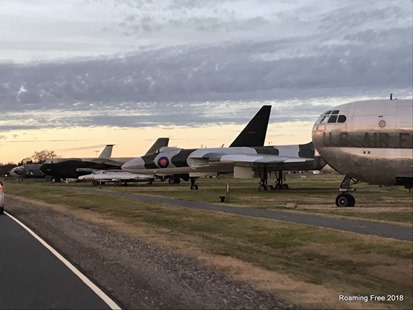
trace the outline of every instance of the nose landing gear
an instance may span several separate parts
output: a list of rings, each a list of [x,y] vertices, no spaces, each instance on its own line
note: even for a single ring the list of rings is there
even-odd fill
[[[356,202],[355,198],[350,194],[347,192],[351,192],[356,190],[352,187],[351,189],[351,184],[355,184],[359,182],[358,181],[354,179],[347,175],[346,175],[343,180],[341,184],[339,189],[340,193],[336,198],[336,206],[341,207],[351,207],[355,206],[355,202]]]

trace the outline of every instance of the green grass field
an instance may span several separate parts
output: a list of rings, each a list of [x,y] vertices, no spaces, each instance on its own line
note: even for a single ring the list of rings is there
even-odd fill
[[[86,210],[104,218],[135,227],[145,224],[155,228],[161,228],[170,231],[176,243],[190,239],[192,246],[196,246],[203,253],[217,258],[230,257],[268,271],[283,274],[295,281],[311,284],[339,293],[351,295],[374,295],[402,294],[405,301],[380,304],[370,304],[371,308],[378,306],[403,309],[409,308],[412,302],[412,242],[367,236],[304,225],[204,211],[141,202],[115,197],[105,193],[91,194],[64,190],[73,187],[91,187],[91,184],[53,184],[37,181],[17,183],[5,180],[5,193],[47,203],[63,205],[69,212]],[[401,223],[406,226],[412,223],[412,195],[400,188],[360,185],[355,195],[358,203],[355,208],[340,209],[335,207],[334,200],[340,180],[337,176],[309,176],[303,177],[294,175],[288,180],[291,190],[275,192],[257,192],[257,180],[209,179],[199,180],[200,190],[190,191],[187,182],[176,186],[160,183],[125,187],[103,186],[104,190],[133,192],[218,203],[220,195],[225,195],[226,184],[231,184],[230,203],[240,207],[247,206],[270,209],[289,209],[287,205],[294,203],[297,207],[290,212],[307,212],[324,213],[334,216],[347,216]],[[295,300],[299,304],[306,305],[304,301]]]

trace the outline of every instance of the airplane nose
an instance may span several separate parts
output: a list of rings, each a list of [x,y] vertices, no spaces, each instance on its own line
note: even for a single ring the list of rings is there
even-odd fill
[[[143,159],[141,158],[136,158],[127,162],[121,166],[121,169],[128,172],[134,172],[135,170],[144,169],[145,167],[145,163]]]

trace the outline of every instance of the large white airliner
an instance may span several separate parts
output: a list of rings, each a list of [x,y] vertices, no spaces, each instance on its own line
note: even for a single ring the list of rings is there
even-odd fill
[[[336,206],[355,206],[355,198],[347,192],[353,191],[350,187],[352,181],[360,181],[380,185],[401,185],[409,188],[413,188],[413,99],[401,100],[395,100],[389,99],[359,101],[340,105],[322,114],[313,126],[312,139],[317,151],[333,169],[346,176],[340,186],[340,193],[336,199]]]

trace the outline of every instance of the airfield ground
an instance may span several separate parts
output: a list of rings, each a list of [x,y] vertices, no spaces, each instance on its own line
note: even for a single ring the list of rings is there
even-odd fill
[[[10,180],[5,180],[5,190],[11,199],[20,202],[20,207],[14,210],[10,205],[10,211],[20,214],[28,224],[36,222],[35,216],[23,207],[37,205],[43,217],[59,214],[69,215],[91,225],[100,225],[115,232],[195,259],[203,265],[224,272],[233,280],[247,283],[259,291],[271,293],[285,300],[285,305],[291,304],[304,308],[370,309],[385,308],[407,309],[412,307],[413,276],[412,271],[412,242],[364,235],[313,226],[265,219],[253,218],[208,211],[188,209],[164,204],[144,203],[114,196],[104,192],[99,193],[73,192],[73,189],[90,188],[91,184],[52,184],[41,181],[24,181],[20,183]],[[382,187],[359,184],[355,195],[358,204],[353,208],[336,208],[334,201],[342,177],[334,175],[297,175],[286,176],[291,189],[284,191],[257,192],[257,180],[203,179],[198,181],[199,191],[190,191],[187,181],[176,186],[160,183],[124,187],[102,186],[98,189],[165,196],[179,199],[220,203],[220,196],[226,194],[226,185],[230,184],[229,204],[240,207],[249,207],[323,214],[334,217],[358,218],[392,223],[411,227],[413,220],[412,194],[400,187]],[[352,296],[385,296],[396,300],[380,302],[347,302],[339,300],[339,295]]]

